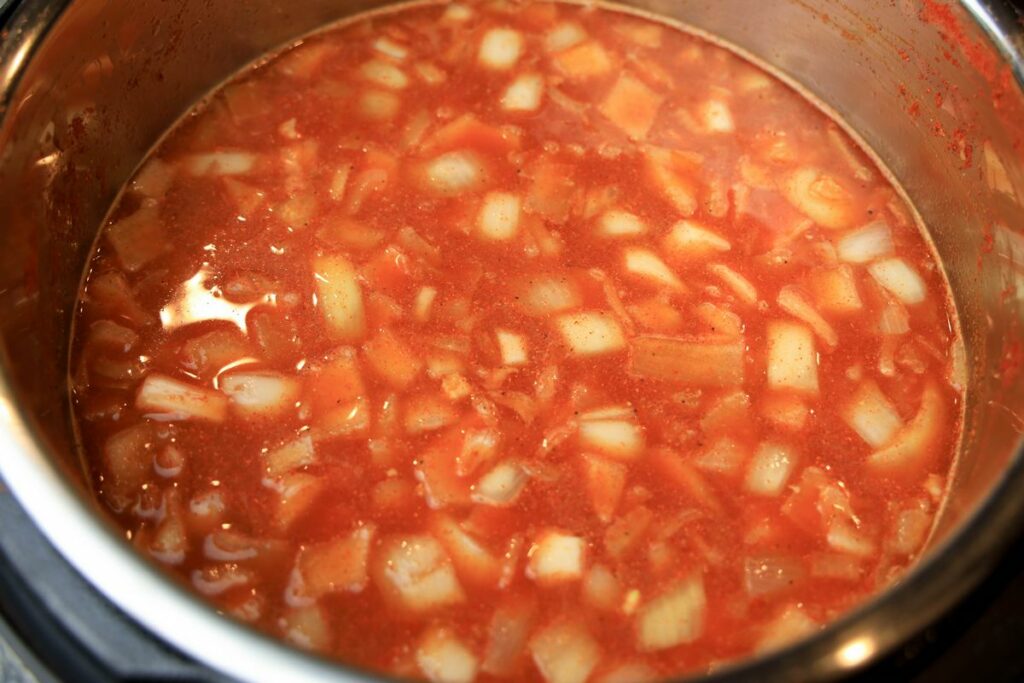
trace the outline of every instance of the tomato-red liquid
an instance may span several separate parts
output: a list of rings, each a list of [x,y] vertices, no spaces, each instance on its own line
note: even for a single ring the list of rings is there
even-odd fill
[[[792,90],[723,49],[646,19],[568,4],[496,2],[422,6],[366,18],[311,38],[224,86],[169,135],[127,187],[98,246],[77,317],[71,366],[75,414],[97,490],[135,544],[224,612],[305,648],[370,669],[429,680],[634,681],[702,670],[791,641],[825,624],[899,577],[923,546],[944,492],[960,429],[957,326],[943,275],[898,193],[841,129]]]

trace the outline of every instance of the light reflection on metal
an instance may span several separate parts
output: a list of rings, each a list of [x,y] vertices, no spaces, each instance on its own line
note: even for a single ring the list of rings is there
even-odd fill
[[[835,657],[837,663],[841,668],[848,669],[856,668],[871,658],[875,653],[877,649],[877,645],[874,639],[870,636],[862,636],[847,643],[837,650]]]

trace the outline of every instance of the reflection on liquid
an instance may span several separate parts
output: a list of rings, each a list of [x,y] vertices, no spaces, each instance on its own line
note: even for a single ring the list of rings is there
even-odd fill
[[[247,333],[246,317],[249,311],[256,306],[264,304],[276,305],[275,295],[271,293],[251,302],[245,303],[235,303],[226,299],[218,286],[207,288],[206,283],[213,273],[208,262],[204,262],[196,273],[177,288],[170,302],[160,309],[160,320],[164,329],[169,331],[195,322],[211,320],[224,320],[235,324],[243,334]]]

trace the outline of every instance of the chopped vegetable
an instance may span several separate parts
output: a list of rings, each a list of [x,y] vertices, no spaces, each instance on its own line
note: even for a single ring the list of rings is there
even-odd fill
[[[599,108],[602,114],[634,140],[644,140],[653,125],[664,98],[654,92],[639,80],[623,72],[619,77]]]
[[[903,426],[903,421],[893,405],[881,391],[875,382],[868,380],[861,383],[849,400],[840,410],[840,414],[845,422],[872,447],[878,448],[887,444]]]
[[[594,311],[560,315],[555,320],[556,327],[573,355],[586,357],[613,353],[623,350],[627,344],[621,328],[615,318],[607,313]]]
[[[707,601],[702,580],[697,575],[677,582],[670,588],[640,607],[636,617],[638,650],[649,652],[667,649],[681,644],[694,642],[703,634]]]
[[[465,594],[456,576],[454,568],[440,543],[431,536],[423,535],[388,536],[376,547],[371,564],[371,575],[383,598],[394,608],[414,613],[428,613],[465,601]]]
[[[551,586],[579,580],[583,573],[586,548],[585,539],[555,530],[549,530],[543,532],[536,537],[530,550],[526,576],[543,586]]]
[[[507,28],[496,28],[489,31],[485,34],[481,42],[478,57],[479,62],[484,66],[491,69],[504,70],[513,67],[518,61],[523,50],[523,38],[518,32]]]
[[[730,242],[724,238],[708,229],[694,222],[685,220],[673,225],[669,232],[662,241],[663,248],[670,258],[682,262],[694,260],[703,260],[720,253],[728,252],[731,248]]]
[[[744,345],[742,341],[723,341],[718,338],[688,338],[648,335],[637,335],[631,342],[631,351],[628,367],[630,373],[642,377],[695,386],[728,387],[742,384],[744,376]]]
[[[796,464],[797,457],[793,449],[786,445],[774,442],[766,441],[761,443],[753,456],[748,468],[745,484],[747,490],[753,493],[766,496],[778,496],[783,490],[789,479]]]
[[[194,385],[157,373],[151,373],[143,381],[136,396],[135,404],[137,409],[164,420],[202,420],[219,423],[225,419],[228,406],[228,398],[219,392]]]
[[[543,97],[544,85],[544,77],[537,73],[526,73],[517,77],[508,87],[502,96],[501,103],[503,110],[515,112],[533,112],[539,108]]]
[[[635,276],[642,281],[646,281],[656,287],[664,287],[677,292],[685,291],[685,287],[678,277],[653,251],[638,247],[629,247],[624,252],[624,265],[626,272]]]
[[[817,394],[819,389],[818,378],[818,362],[812,332],[808,328],[798,324],[780,321],[769,322],[767,330],[768,349],[767,376],[769,387],[778,390],[790,390],[810,394]]]
[[[873,263],[868,266],[868,271],[877,282],[899,299],[902,303],[910,305],[922,303],[926,299],[927,293],[926,285],[919,274],[903,260],[898,258],[893,258]]]
[[[313,268],[319,304],[327,331],[333,341],[352,343],[360,341],[366,335],[366,323],[362,289],[358,281],[355,268],[347,258],[339,255],[320,255],[313,261]]]
[[[598,222],[598,233],[610,237],[620,237],[641,235],[647,232],[647,225],[636,215],[620,209],[611,209],[602,214]]]
[[[841,184],[838,179],[817,168],[803,167],[790,173],[783,183],[782,188],[786,199],[797,209],[823,227],[831,229],[842,229],[850,227],[856,219],[856,202],[850,191]]]
[[[294,408],[300,393],[300,385],[296,379],[271,371],[233,371],[219,378],[220,390],[228,396],[232,409],[241,416],[251,418],[272,418],[281,417]]]
[[[601,653],[599,645],[583,624],[576,621],[562,620],[549,624],[533,635],[529,642],[529,647],[534,663],[547,683],[585,683],[600,661]]]
[[[893,253],[894,247],[890,226],[885,222],[878,220],[846,233],[836,242],[836,253],[841,260],[851,263],[862,264]]]
[[[435,626],[428,629],[419,641],[416,651],[416,661],[425,678],[433,683],[472,683],[476,678],[479,662],[472,649],[459,639],[449,629]]]
[[[485,198],[478,219],[478,226],[479,234],[488,240],[499,241],[506,241],[515,237],[519,229],[520,215],[520,199],[515,195],[502,192],[490,192]]]

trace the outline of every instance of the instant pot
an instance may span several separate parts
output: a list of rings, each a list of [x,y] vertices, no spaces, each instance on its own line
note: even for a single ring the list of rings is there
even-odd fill
[[[100,224],[120,186],[166,129],[206,93],[259,56],[355,12],[393,5],[385,0],[23,0],[5,10],[0,64],[0,474],[21,506],[5,505],[1,533],[12,585],[24,581],[23,597],[43,594],[41,608],[69,620],[79,637],[124,654],[141,647],[147,662],[169,655],[185,667],[180,679],[227,677],[251,681],[368,680],[364,674],[309,656],[223,618],[131,550],[94,500],[73,444],[66,387],[68,329],[83,268]],[[949,277],[964,332],[968,388],[962,450],[946,504],[924,557],[898,583],[816,635],[783,651],[723,667],[705,680],[825,680],[868,669],[957,604],[995,568],[1024,529],[1024,338],[1024,209],[1024,71],[1024,29],[1015,8],[1001,0],[628,0],[623,7],[670,18],[759,62],[833,111],[876,154],[919,211]],[[63,557],[25,561],[44,541],[12,543],[32,526],[11,530],[22,510]],[[120,621],[90,623],[74,614],[91,599]]]

